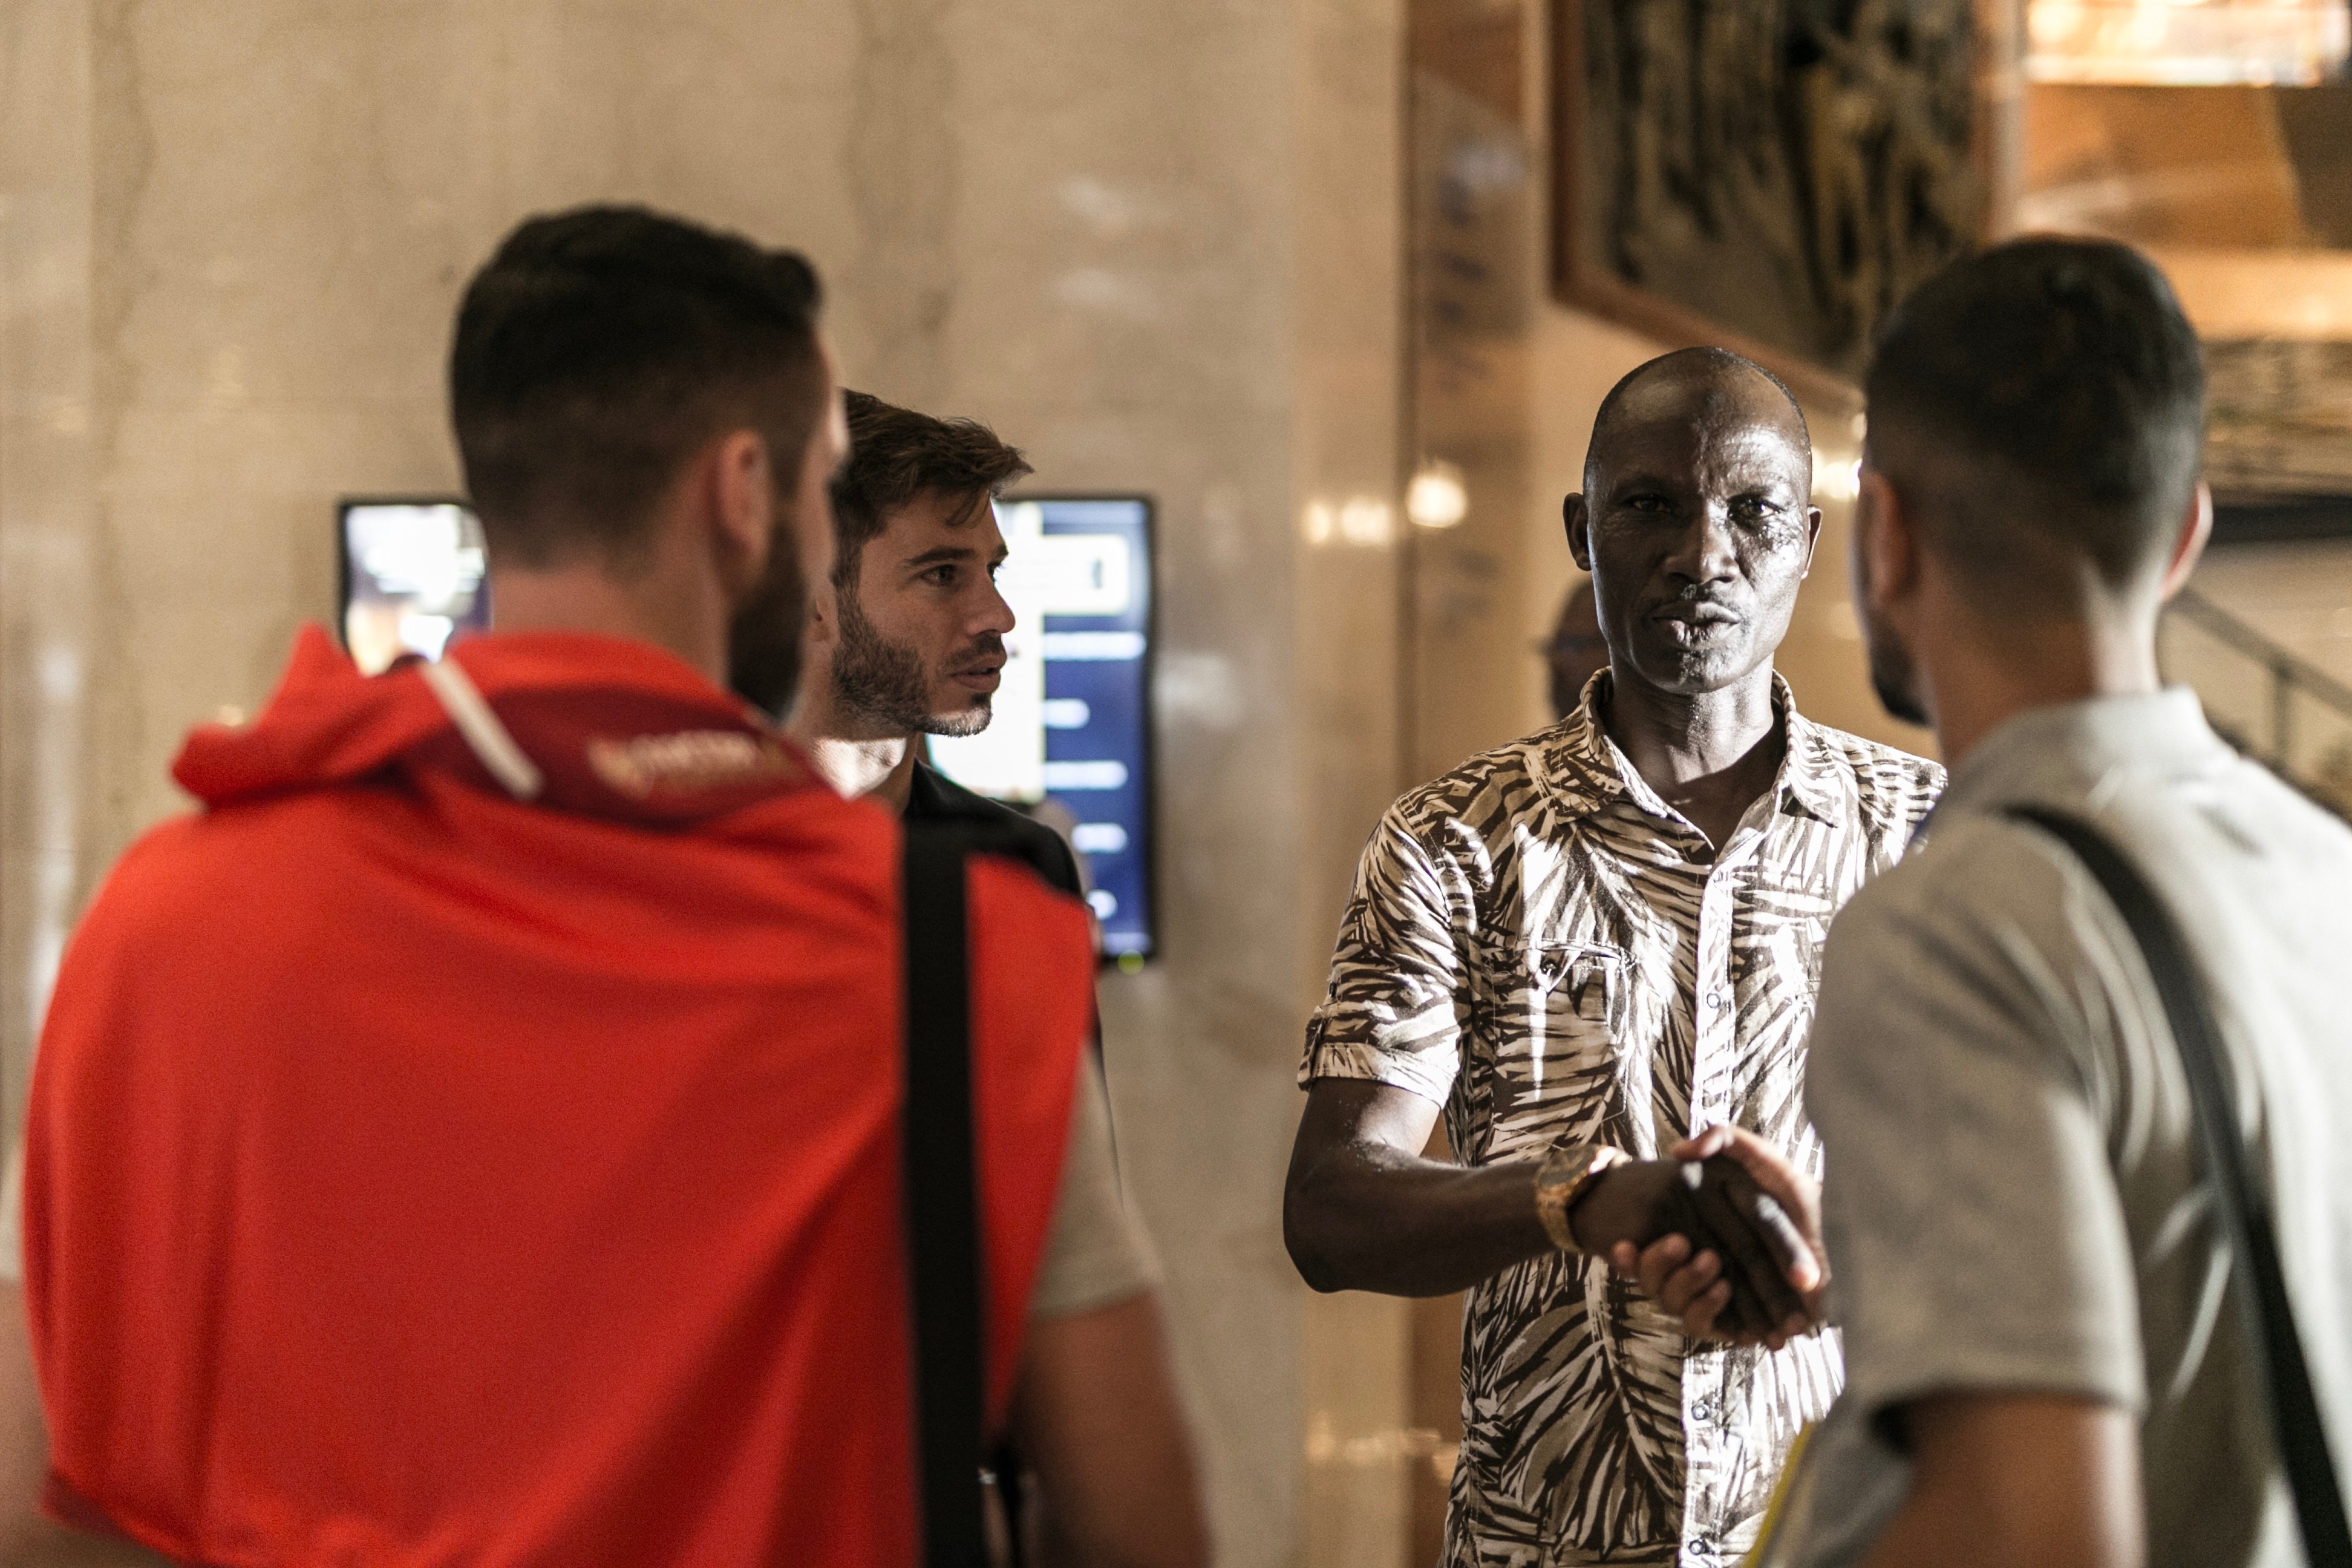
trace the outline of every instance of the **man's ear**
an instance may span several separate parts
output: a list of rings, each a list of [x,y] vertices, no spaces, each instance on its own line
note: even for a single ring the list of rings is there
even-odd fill
[[[811,647],[827,647],[839,640],[839,622],[838,588],[829,575],[812,582],[807,588],[805,636]]]
[[[1800,580],[1809,578],[1820,540],[1822,524],[1822,513],[1821,508],[1810,506],[1805,510],[1808,536],[1804,565]]]
[[[737,593],[747,591],[766,569],[769,552],[775,545],[777,497],[767,441],[756,431],[737,428],[717,438],[706,458],[710,504],[709,518],[715,554],[722,577]]]
[[[1566,495],[1562,506],[1564,525],[1570,549],[1578,567],[1589,574],[1592,571],[1589,534],[1589,514],[1584,496],[1580,492]]]
[[[2161,586],[2161,598],[2168,601],[2184,586],[2210,539],[2214,522],[2213,502],[2209,484],[2201,479],[2196,484],[2173,547]]]
[[[1853,518],[1853,592],[1874,608],[1887,609],[1916,595],[1924,557],[1915,519],[1885,475],[1866,465],[1860,470]]]

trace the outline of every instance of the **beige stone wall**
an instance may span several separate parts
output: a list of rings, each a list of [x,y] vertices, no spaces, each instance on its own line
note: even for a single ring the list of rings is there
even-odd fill
[[[1034,455],[1039,489],[1142,490],[1160,503],[1160,887],[1167,960],[1103,987],[1123,1158],[1166,1257],[1181,1373],[1204,1441],[1224,1563],[1285,1564],[1302,1552],[1301,1291],[1279,1242],[1278,1188],[1298,1102],[1289,1077],[1355,849],[1395,784],[1393,544],[1328,549],[1301,530],[1317,501],[1393,501],[1397,473],[1397,71],[1402,50],[1394,0],[1170,6],[1055,0],[525,0],[496,5],[0,0],[0,531],[5,541],[5,1057],[13,1120],[47,969],[94,879],[139,830],[181,805],[164,769],[189,723],[262,701],[295,626],[333,613],[332,504],[340,495],[453,489],[440,377],[450,313],[467,273],[520,216],[586,199],[640,199],[805,248],[830,283],[830,326],[849,380],[889,396],[990,419]],[[1393,1325],[1330,1338],[1339,1394],[1398,1351]]]

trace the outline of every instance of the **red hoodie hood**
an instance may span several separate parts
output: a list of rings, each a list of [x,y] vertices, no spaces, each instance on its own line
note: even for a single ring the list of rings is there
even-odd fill
[[[644,643],[589,634],[545,633],[482,636],[453,645],[446,660],[460,679],[429,679],[423,660],[410,660],[378,677],[364,676],[316,623],[299,630],[285,673],[262,713],[249,725],[199,725],[187,738],[172,771],[178,783],[210,808],[295,791],[332,787],[397,768],[444,772],[555,808],[630,818],[677,821],[698,818],[818,781],[807,760],[762,717],[674,656]],[[502,751],[501,738],[521,755],[522,771],[494,773],[484,752]],[[482,705],[470,726],[457,722],[471,692]]]

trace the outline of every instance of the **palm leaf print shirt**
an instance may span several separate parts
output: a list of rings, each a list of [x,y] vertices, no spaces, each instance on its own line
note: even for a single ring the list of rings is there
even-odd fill
[[[1362,856],[1333,960],[1328,996],[1309,1022],[1300,1077],[1375,1080],[1441,1103],[1454,1159],[1470,1165],[1537,1157],[1556,1143],[1604,1142],[1643,1159],[1719,1121],[1753,1129],[1819,1178],[1821,1148],[1801,1107],[1804,1043],[1831,917],[1866,879],[1895,859],[1943,784],[1937,764],[1803,720],[1776,676],[1773,700],[1788,744],[1775,785],[1751,807],[1720,852],[1646,784],[1596,721],[1605,673],[1563,723],[1472,760],[1393,805]],[[1462,1371],[1465,1437],[1454,1474],[1445,1561],[1454,1568],[1532,1568],[1607,1563],[1719,1568],[1747,1549],[1791,1441],[1837,1394],[1843,1369],[1833,1331],[1804,1337],[1778,1352],[1698,1345],[1601,1260],[1549,1254],[1507,1268],[1472,1289],[1465,1312]]]

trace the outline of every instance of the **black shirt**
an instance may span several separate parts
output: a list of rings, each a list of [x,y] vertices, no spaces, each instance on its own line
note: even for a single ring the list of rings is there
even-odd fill
[[[1050,884],[1075,898],[1085,896],[1074,852],[1060,834],[1009,807],[959,785],[919,759],[914,767],[905,815],[909,819],[950,819],[985,822],[1014,837],[1024,847],[1024,858]]]

